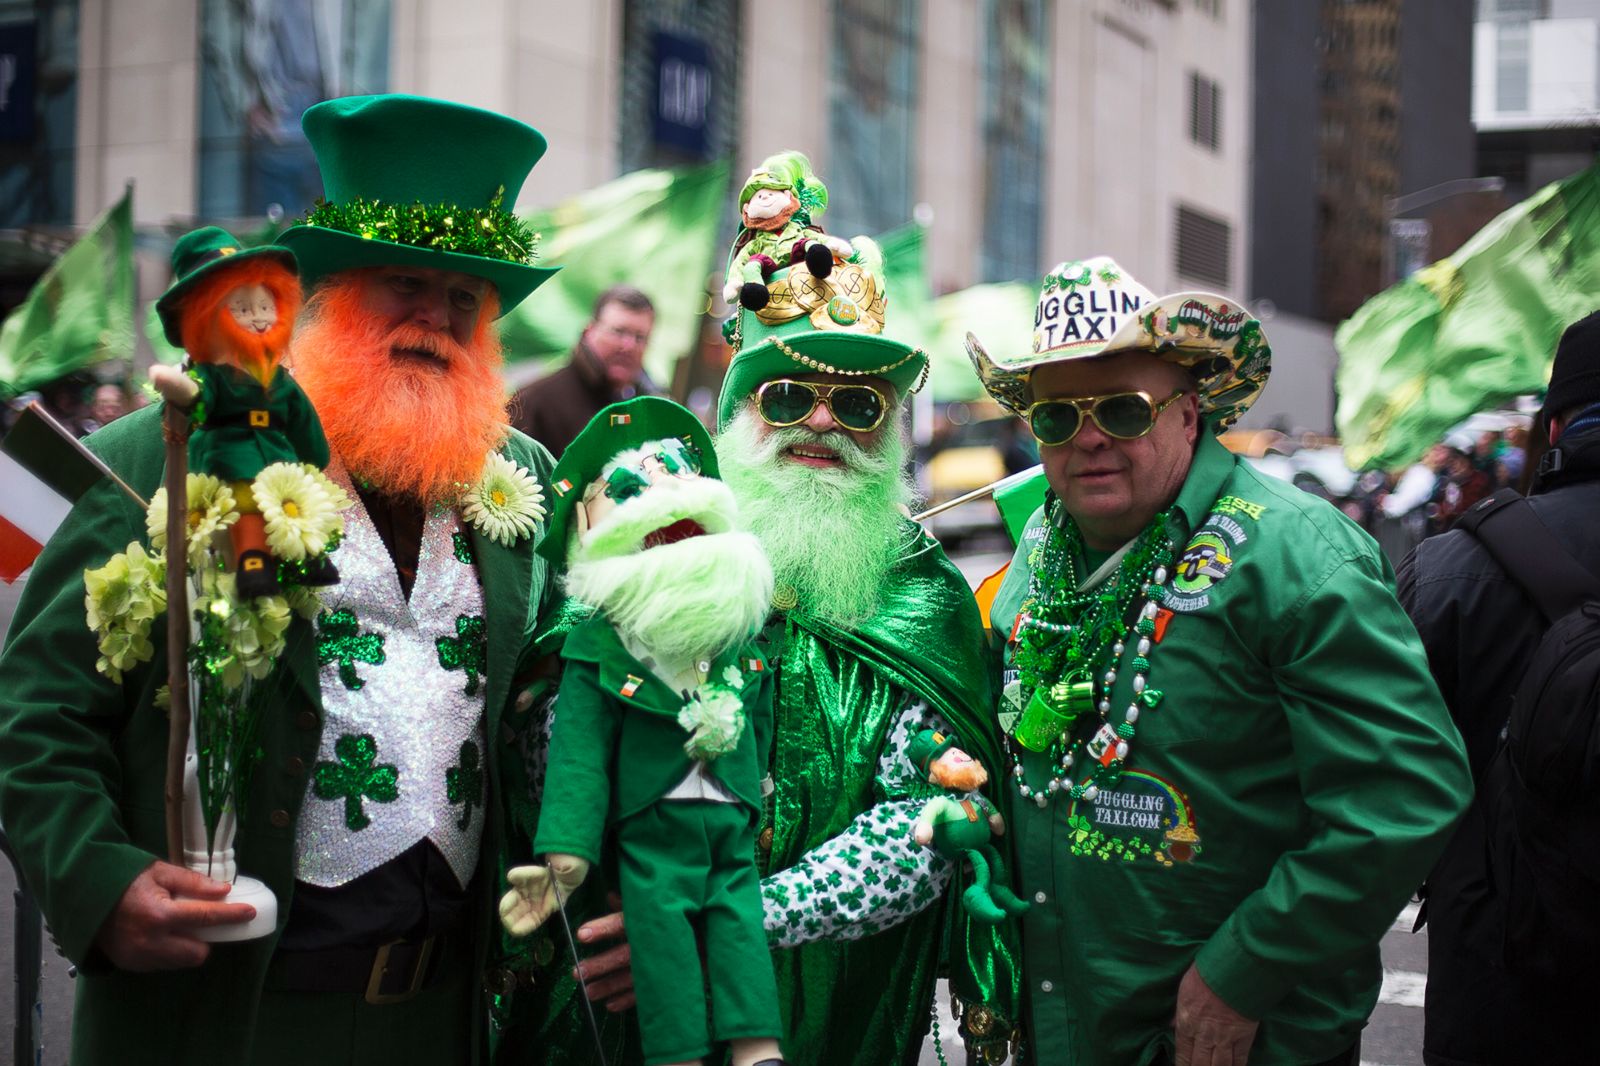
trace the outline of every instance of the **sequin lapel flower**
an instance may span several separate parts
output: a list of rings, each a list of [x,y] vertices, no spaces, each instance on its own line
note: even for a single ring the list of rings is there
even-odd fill
[[[710,762],[735,749],[744,729],[745,719],[741,694],[742,676],[735,666],[725,670],[721,684],[713,683],[702,686],[685,704],[677,716],[678,723],[690,734],[683,746],[690,758]]]
[[[216,533],[232,526],[240,517],[232,490],[226,483],[211,475],[191,473],[187,475],[188,521],[188,561],[191,568],[200,569],[202,556]],[[165,551],[168,513],[166,488],[162,487],[152,496],[147,513],[146,529],[153,551],[160,553]]]
[[[265,467],[255,480],[252,489],[264,520],[267,543],[273,554],[283,560],[297,561],[323,554],[331,538],[343,532],[343,520],[339,510],[350,505],[349,499],[340,490],[337,500],[324,485],[331,485],[324,476],[314,476],[303,464],[280,462]]]
[[[538,524],[546,515],[542,487],[529,472],[504,455],[496,452],[489,455],[479,480],[464,493],[461,501],[463,515],[481,534],[508,548],[518,539],[532,534]]]

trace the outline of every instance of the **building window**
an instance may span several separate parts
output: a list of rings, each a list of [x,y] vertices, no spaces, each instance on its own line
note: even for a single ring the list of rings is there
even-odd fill
[[[1181,277],[1213,285],[1225,289],[1231,284],[1231,227],[1227,222],[1183,205],[1178,205],[1176,219],[1176,273]]]
[[[876,235],[907,222],[911,219],[919,14],[916,0],[832,0],[832,54],[830,88],[830,153],[823,176],[831,196],[824,224],[831,233]]]
[[[263,216],[293,218],[308,211],[323,191],[316,160],[300,127],[300,117],[309,106],[334,97],[385,92],[389,84],[391,0],[289,0],[245,5],[225,0],[200,0],[201,63],[199,168],[200,216],[217,219]]]
[[[979,271],[983,281],[1032,280],[1040,274],[1040,222],[1043,216],[1044,131],[1049,63],[1047,15],[1048,5],[1042,0],[986,0],[984,21],[987,28],[983,65],[984,225]]]
[[[74,215],[79,13],[78,0],[0,0],[0,228],[71,223]]]
[[[1189,78],[1189,134],[1191,142],[1217,152],[1220,147],[1220,130],[1221,112],[1219,83],[1197,72],[1191,72]]]
[[[1221,20],[1223,12],[1223,0],[1194,0],[1194,8],[1214,19]]]
[[[1530,22],[1501,22],[1496,25],[1495,76],[1496,110],[1500,112],[1523,112],[1528,110],[1530,90]]]
[[[740,3],[736,0],[630,0],[624,5],[618,158],[622,174],[646,167],[682,165],[736,157],[739,149],[737,106],[734,89],[738,82]]]

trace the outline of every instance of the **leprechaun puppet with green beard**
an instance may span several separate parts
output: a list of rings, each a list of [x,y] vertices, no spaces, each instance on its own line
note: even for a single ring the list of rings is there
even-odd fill
[[[540,552],[554,565],[566,564],[566,591],[595,612],[566,636],[547,773],[533,849],[546,863],[510,869],[500,915],[509,934],[526,937],[544,923],[583,884],[607,837],[614,841],[617,885],[629,934],[643,1053],[648,1064],[700,1062],[715,1040],[731,1043],[734,1066],[777,1066],[781,1022],[754,854],[764,760],[773,729],[770,673],[751,640],[764,621],[774,586],[771,569],[755,536],[738,530],[735,498],[717,477],[716,458],[705,430],[691,412],[663,398],[643,397],[604,408],[568,448],[551,476],[556,501]]]

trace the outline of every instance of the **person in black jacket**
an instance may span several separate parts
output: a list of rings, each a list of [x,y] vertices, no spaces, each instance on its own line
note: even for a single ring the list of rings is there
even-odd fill
[[[1506,952],[1540,952],[1540,944],[1504,944],[1482,919],[1487,887],[1484,795],[1481,791],[1428,880],[1426,914],[1430,935],[1423,1060],[1430,1066],[1492,1066],[1538,1062],[1600,1061],[1600,1034],[1582,990],[1592,988],[1593,973],[1572,973],[1571,980],[1533,982],[1515,977],[1505,966]],[[1512,696],[1547,627],[1537,608],[1476,538],[1457,529],[1424,541],[1401,566],[1397,579],[1400,600],[1421,634],[1434,676],[1465,742],[1473,776],[1480,786],[1510,712]],[[1600,311],[1568,327],[1559,343],[1547,399],[1539,418],[1551,444],[1532,483],[1529,501],[1537,516],[1578,563],[1600,575],[1600,381]],[[1600,923],[1600,907],[1563,917],[1563,921]]]

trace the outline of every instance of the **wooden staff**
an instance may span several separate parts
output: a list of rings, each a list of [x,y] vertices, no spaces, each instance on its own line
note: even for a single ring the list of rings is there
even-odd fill
[[[187,468],[187,443],[190,427],[189,417],[171,402],[166,402],[162,430],[166,447],[165,483],[168,508],[166,527],[167,652],[169,676],[169,729],[165,788],[165,819],[169,862],[185,867],[183,826],[184,772],[191,721],[187,655],[190,631],[186,566],[187,560],[188,509],[186,488]]]

